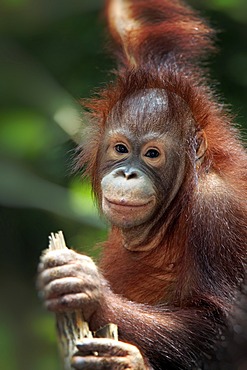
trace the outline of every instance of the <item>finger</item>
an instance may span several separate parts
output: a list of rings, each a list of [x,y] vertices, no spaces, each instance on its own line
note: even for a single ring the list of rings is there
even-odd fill
[[[50,282],[64,278],[77,278],[81,281],[82,281],[85,286],[86,283],[89,287],[90,286],[96,285],[97,280],[96,279],[97,275],[90,273],[91,272],[88,268],[84,268],[84,266],[76,264],[72,263],[74,264],[67,264],[63,266],[60,266],[49,268],[40,273],[39,278],[40,281],[42,282],[43,286],[48,285]]]
[[[101,356],[107,355],[110,356],[125,356],[129,354],[129,345],[126,346],[125,343],[117,341],[112,339],[106,338],[100,338],[86,339],[86,338],[80,343],[76,343],[76,347],[77,347],[79,351],[78,353],[82,356],[87,356],[88,354],[92,354],[92,352],[96,352]]]
[[[75,277],[65,277],[52,281],[48,284],[47,284],[43,290],[45,299],[50,299],[57,298],[64,295],[84,292],[91,300],[99,290],[99,286],[94,282],[92,278],[86,276],[82,279]]]
[[[44,269],[44,264],[41,260],[38,265],[38,266],[37,270],[38,274],[42,272]]]
[[[79,279],[75,277],[62,277],[64,278],[57,279],[53,281],[46,285],[43,291],[44,291],[44,295],[45,299],[49,299],[56,298],[59,296],[62,296],[68,294],[78,293],[82,291],[82,287],[83,285],[81,279]]]
[[[47,285],[47,284],[56,279],[58,279],[68,277],[76,277],[78,273],[78,272],[74,270],[73,265],[67,264],[66,265],[49,268],[41,272],[39,276],[39,280],[42,281],[43,286]]]
[[[86,308],[87,305],[89,307],[91,311],[96,307],[98,302],[91,297],[90,297],[85,293],[77,293],[75,294],[70,294],[59,297],[60,298],[49,299],[44,302],[45,307],[50,311],[57,312],[61,312],[70,311],[78,309],[80,310],[83,308],[84,312]]]
[[[78,370],[82,369],[87,370],[121,370],[128,369],[129,367],[129,362],[127,358],[121,357],[102,357],[90,356],[86,357],[74,356],[71,363],[72,367]]]
[[[40,259],[43,264],[44,264],[46,269],[47,268],[62,265],[71,261],[79,261],[84,264],[88,264],[95,265],[93,261],[90,257],[84,255],[67,248],[67,249],[52,250],[48,249],[45,250]]]
[[[69,263],[73,262],[77,262],[81,264],[91,266],[91,269],[95,268],[96,270],[96,267],[94,263],[90,257],[83,255],[80,254],[70,249],[58,250],[51,250],[47,249],[43,254],[40,259],[41,263],[40,267],[44,269],[52,267],[59,266]]]
[[[39,265],[41,266],[37,280],[37,286],[38,290],[43,290],[49,283],[58,279],[72,277],[77,277],[79,271],[75,271],[74,266],[71,264],[67,264],[63,266],[59,266],[48,268],[44,270],[43,265],[42,267],[43,263]],[[51,287],[47,286],[47,290]]]
[[[71,262],[75,260],[76,260],[76,252],[73,251],[68,249],[62,250],[51,250],[47,249],[43,254],[40,259],[40,264],[39,268],[42,269],[46,269],[51,267],[60,266]]]

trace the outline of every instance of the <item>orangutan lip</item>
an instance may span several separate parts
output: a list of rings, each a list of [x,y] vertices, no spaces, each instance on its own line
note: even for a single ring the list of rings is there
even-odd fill
[[[139,204],[135,203],[129,203],[125,201],[122,202],[109,200],[109,199],[105,197],[105,200],[110,204],[117,206],[126,207],[126,208],[129,207],[136,207],[134,208],[143,207],[149,205],[152,201],[153,200],[149,200],[149,201],[145,203],[140,203],[142,204],[138,203]]]

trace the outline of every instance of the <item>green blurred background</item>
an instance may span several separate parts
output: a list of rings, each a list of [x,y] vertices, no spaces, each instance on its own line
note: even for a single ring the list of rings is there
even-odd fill
[[[47,246],[49,232],[63,229],[68,245],[97,258],[99,250],[92,247],[106,237],[106,228],[98,216],[92,201],[89,183],[81,181],[80,176],[70,173],[73,165],[74,134],[85,119],[82,108],[78,103],[78,99],[91,96],[95,88],[101,86],[111,78],[110,69],[115,65],[104,49],[105,34],[101,14],[103,0],[2,0],[0,7],[0,213],[0,370],[55,370],[61,368],[57,351],[53,316],[43,309],[38,299],[35,287],[35,275],[40,253]],[[224,97],[224,102],[233,106],[232,110],[236,117],[236,123],[241,125],[243,134],[246,127],[247,107],[246,103],[247,93],[247,0],[190,0],[192,4],[202,12],[219,31],[217,43],[222,52],[212,58],[212,77],[220,82],[215,87]]]

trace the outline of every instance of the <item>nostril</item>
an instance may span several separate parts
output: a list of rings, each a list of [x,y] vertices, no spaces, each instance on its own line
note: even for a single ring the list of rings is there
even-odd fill
[[[126,179],[128,179],[128,180],[137,178],[138,176],[136,171],[126,171],[125,174]]]
[[[138,171],[134,169],[129,168],[131,169],[126,168],[126,169],[123,168],[119,168],[119,169],[115,171],[114,177],[122,177],[126,179],[127,180],[138,178]]]
[[[125,171],[122,169],[117,169],[119,170],[115,171],[114,177],[125,177]]]

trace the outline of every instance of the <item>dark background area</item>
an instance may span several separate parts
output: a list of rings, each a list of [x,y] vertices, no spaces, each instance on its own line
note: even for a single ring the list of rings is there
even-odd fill
[[[103,222],[99,218],[92,201],[90,187],[86,181],[82,182],[79,175],[72,174],[74,142],[71,138],[78,127],[83,125],[85,119],[82,108],[78,103],[79,99],[91,96],[94,90],[112,78],[110,71],[114,64],[104,47],[105,33],[101,13],[103,1],[95,0],[2,0],[0,9],[0,183],[0,370],[28,370],[61,369],[57,352],[53,315],[46,312],[39,301],[35,286],[35,277],[39,256],[48,243],[48,235],[53,231],[63,230],[68,245],[97,259],[98,251],[93,246],[104,239],[107,232]],[[217,81],[216,90],[221,94],[226,105],[231,104],[236,123],[241,127],[243,137],[246,130],[247,104],[247,2],[243,0],[190,0],[218,30],[217,43],[221,52],[211,58],[212,78]]]

